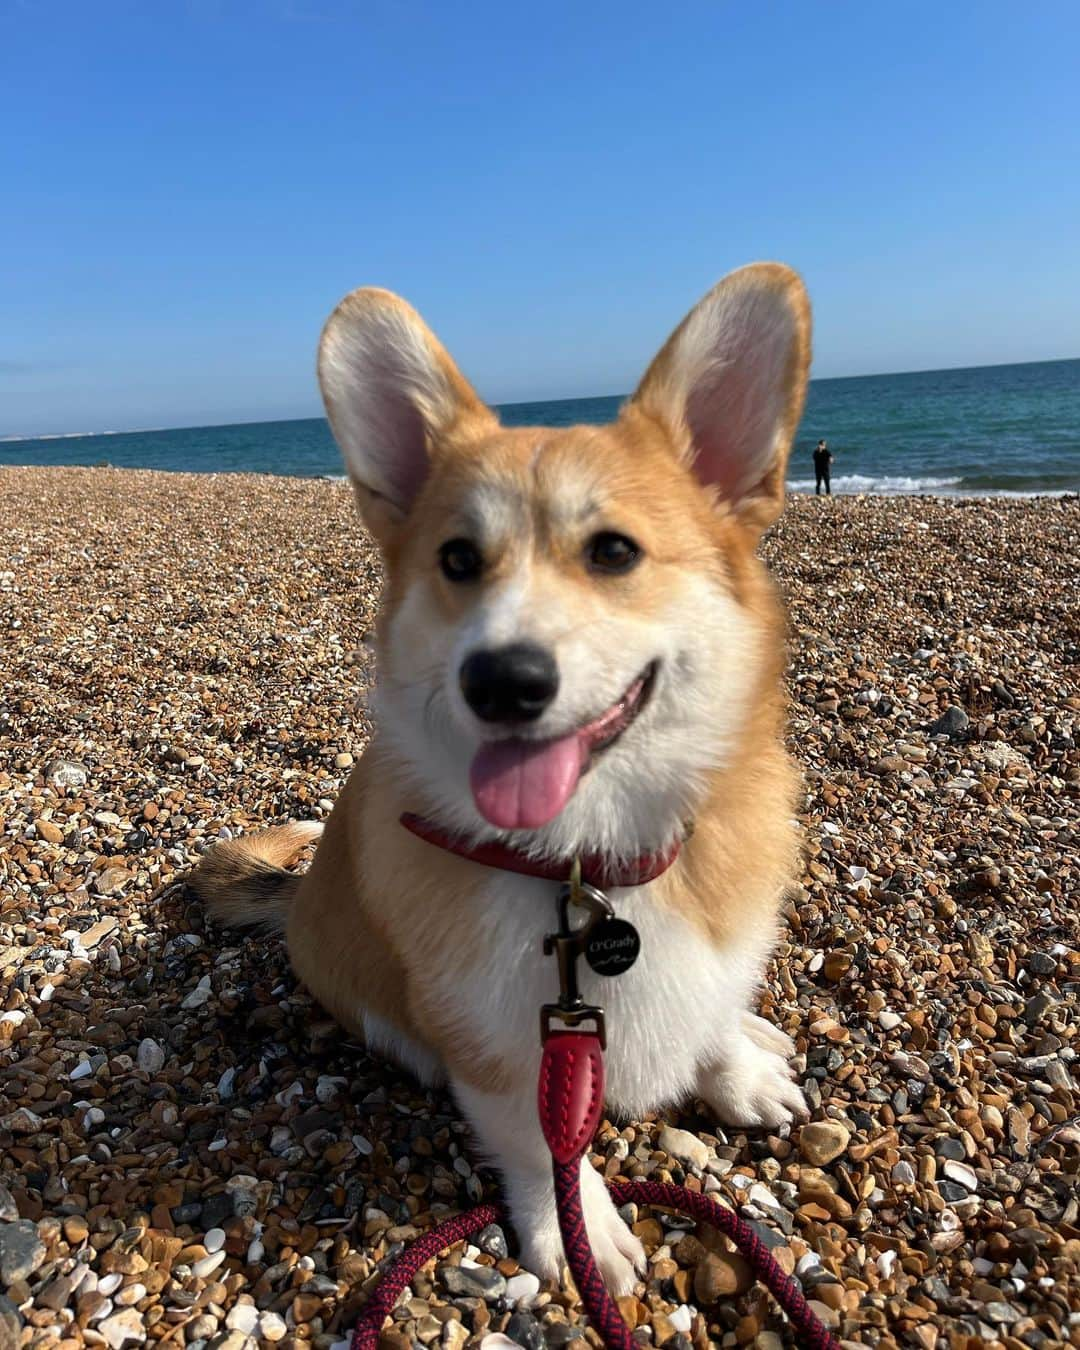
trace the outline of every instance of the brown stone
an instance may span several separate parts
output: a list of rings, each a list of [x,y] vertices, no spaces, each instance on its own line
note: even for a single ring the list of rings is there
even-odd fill
[[[298,1324],[308,1322],[317,1315],[323,1305],[323,1299],[318,1294],[298,1294],[293,1300],[291,1307],[294,1319]]]
[[[659,1222],[654,1219],[646,1218],[635,1223],[632,1228],[633,1233],[638,1237],[647,1248],[654,1248],[660,1246],[663,1240],[663,1231]]]
[[[654,1343],[658,1345],[663,1345],[674,1338],[678,1333],[671,1323],[667,1315],[661,1312],[655,1312],[652,1318],[652,1323]]]
[[[696,1300],[707,1306],[745,1292],[754,1282],[754,1273],[742,1254],[731,1253],[707,1252],[695,1270],[693,1287]]]
[[[850,1143],[850,1129],[840,1122],[831,1120],[815,1121],[803,1126],[799,1139],[799,1150],[802,1157],[817,1167],[824,1166],[844,1153]]]
[[[842,951],[831,951],[825,957],[823,965],[823,972],[826,978],[832,982],[839,982],[851,968],[853,963],[853,957],[850,953]]]
[[[637,1299],[632,1295],[617,1297],[616,1302],[621,1316],[632,1331],[638,1324],[639,1312],[639,1304]]]

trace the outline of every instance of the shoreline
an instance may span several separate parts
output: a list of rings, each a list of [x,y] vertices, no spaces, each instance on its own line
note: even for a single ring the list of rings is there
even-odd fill
[[[0,464],[0,473],[67,473],[160,475],[198,479],[250,479],[261,482],[312,482],[347,485],[347,474],[293,474],[254,470],[197,470],[126,466],[101,463],[89,465],[27,464]],[[1080,499],[1080,487],[1023,490],[988,488],[976,490],[925,490],[921,488],[886,490],[836,488],[831,495],[839,499],[897,499],[1017,501]],[[813,486],[806,486],[806,480],[797,479],[787,485],[787,499],[816,496]]]

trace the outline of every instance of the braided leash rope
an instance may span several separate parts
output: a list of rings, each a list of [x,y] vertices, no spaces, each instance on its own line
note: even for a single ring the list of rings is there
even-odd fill
[[[584,1307],[599,1334],[611,1350],[634,1350],[634,1342],[628,1327],[607,1290],[594,1258],[586,1229],[580,1187],[580,1161],[576,1159],[565,1163],[556,1161],[553,1168],[558,1221],[568,1263]]]
[[[805,1350],[839,1350],[839,1344],[808,1305],[797,1280],[785,1273],[752,1226],[730,1209],[710,1197],[670,1183],[639,1181],[608,1183],[615,1204],[634,1203],[687,1213],[699,1222],[711,1224],[731,1240],[753,1268],[754,1272],[789,1318]],[[598,1272],[587,1237],[581,1209],[579,1171],[576,1164],[555,1165],[555,1177],[558,1215],[568,1263],[583,1302],[597,1329],[612,1350],[633,1350],[635,1344]]]
[[[736,1244],[792,1323],[805,1350],[839,1350],[838,1343],[809,1307],[796,1280],[784,1272],[752,1227],[731,1210],[707,1196],[666,1182],[609,1182],[615,1204],[635,1203],[685,1212],[698,1221],[711,1224]],[[568,1263],[587,1314],[610,1350],[637,1350],[636,1345],[599,1273],[588,1239],[581,1202],[579,1161],[554,1165],[557,1212]],[[386,1274],[359,1316],[349,1350],[376,1350],[382,1326],[414,1275],[429,1261],[459,1241],[470,1238],[491,1223],[505,1219],[505,1213],[494,1205],[484,1205],[439,1224],[414,1242]]]
[[[391,1314],[400,1295],[422,1267],[449,1247],[476,1234],[489,1224],[505,1219],[504,1211],[493,1205],[482,1205],[472,1210],[445,1220],[414,1241],[412,1245],[385,1274],[360,1314],[353,1333],[350,1350],[376,1350],[384,1321]]]

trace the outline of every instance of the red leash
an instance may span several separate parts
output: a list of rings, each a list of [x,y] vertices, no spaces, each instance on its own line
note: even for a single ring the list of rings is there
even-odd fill
[[[699,1221],[712,1224],[736,1244],[793,1324],[802,1345],[812,1350],[839,1350],[839,1344],[808,1306],[797,1281],[782,1270],[751,1227],[732,1211],[705,1195],[670,1184],[644,1181],[608,1183],[616,1204],[635,1203],[686,1212]],[[358,1318],[349,1350],[377,1350],[382,1327],[402,1293],[422,1267],[443,1251],[507,1217],[502,1208],[486,1204],[441,1223],[413,1243],[385,1275]],[[580,1200],[579,1164],[555,1166],[556,1202],[568,1263],[584,1305],[597,1330],[611,1350],[637,1350],[637,1345],[606,1289],[594,1262],[585,1229]]]
[[[602,1114],[604,1069],[600,1037],[592,1032],[551,1033],[544,1045],[538,1094],[541,1123],[552,1154],[556,1207],[568,1265],[588,1316],[610,1350],[637,1350],[637,1346],[597,1268],[587,1234],[580,1192],[580,1167]],[[619,1205],[631,1202],[684,1212],[719,1229],[736,1245],[793,1324],[802,1345],[811,1350],[839,1350],[839,1344],[807,1304],[797,1280],[785,1273],[751,1226],[730,1209],[706,1195],[664,1182],[609,1182],[613,1200]],[[418,1239],[385,1276],[358,1319],[350,1350],[376,1350],[383,1323],[413,1276],[442,1251],[506,1216],[497,1206],[485,1205],[445,1221]]]
[[[577,988],[576,961],[583,953],[599,973],[616,974],[632,965],[637,956],[637,934],[626,922],[615,919],[612,904],[602,892],[582,883],[583,866],[575,864],[570,882],[562,886],[558,895],[560,930],[545,939],[544,951],[557,956],[561,991],[559,1001],[541,1009],[542,1056],[538,1087],[538,1110],[543,1133],[552,1155],[556,1210],[568,1264],[589,1319],[611,1350],[637,1350],[637,1345],[599,1274],[588,1238],[580,1191],[581,1166],[601,1119],[604,1100],[604,1015],[600,1007],[585,1004]],[[616,1204],[631,1202],[682,1211],[721,1230],[738,1248],[787,1315],[807,1350],[839,1350],[839,1344],[809,1307],[796,1280],[784,1272],[754,1229],[734,1212],[706,1195],[669,1184],[645,1181],[608,1183]],[[418,1239],[385,1276],[358,1319],[349,1350],[376,1350],[383,1323],[412,1277],[442,1251],[505,1216],[498,1207],[486,1205],[443,1222]],[[401,822],[424,839],[489,865],[507,867],[506,858],[480,857],[453,846],[415,816]],[[590,916],[580,929],[570,927],[570,904],[585,906]],[[597,934],[606,939],[597,949]],[[565,1029],[551,1030],[557,1020]],[[593,1030],[579,1029],[591,1021]]]

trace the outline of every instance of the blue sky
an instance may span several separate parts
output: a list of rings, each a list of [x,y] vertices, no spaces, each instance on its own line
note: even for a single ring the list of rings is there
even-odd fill
[[[1071,0],[905,4],[784,2],[463,4],[354,0],[0,0],[0,435],[312,416],[318,410],[312,355],[324,315],[355,284],[388,285],[417,304],[486,398],[502,401],[624,392],[687,307],[726,269],[757,258],[782,258],[803,270],[815,304],[817,376],[1080,356],[1080,7]]]

